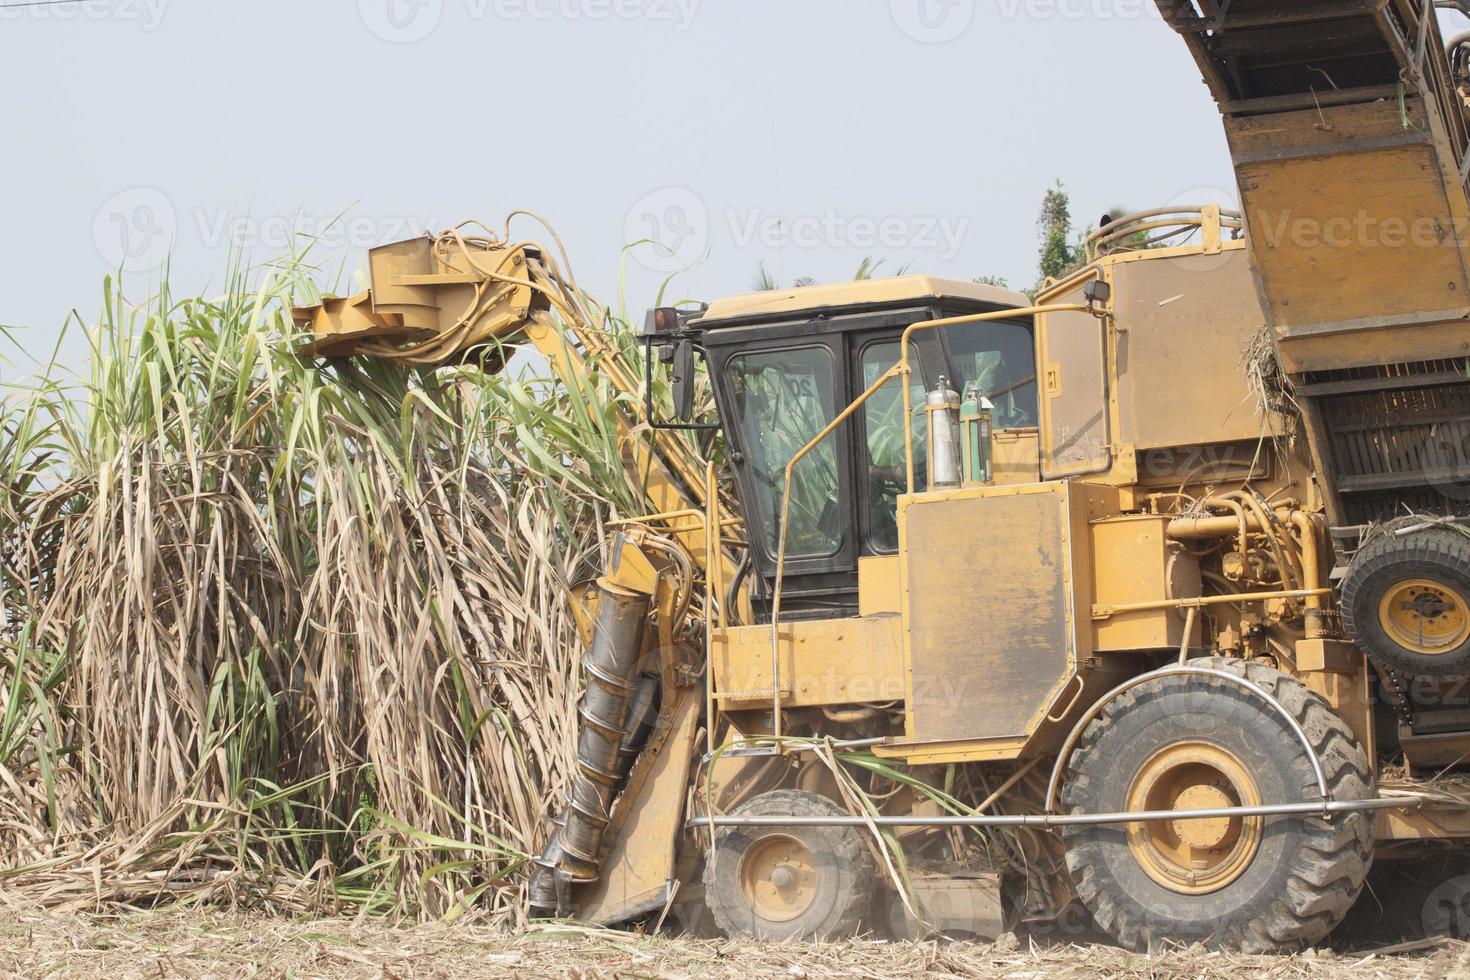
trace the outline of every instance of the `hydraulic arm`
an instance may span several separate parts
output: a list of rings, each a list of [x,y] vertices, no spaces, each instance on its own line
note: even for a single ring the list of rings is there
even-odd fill
[[[645,404],[644,377],[609,331],[600,326],[605,318],[543,247],[531,242],[509,242],[489,234],[467,235],[458,228],[369,250],[370,288],[348,298],[328,297],[321,304],[295,311],[297,323],[311,328],[316,338],[304,352],[323,357],[365,355],[417,366],[474,363],[498,372],[514,348],[529,343],[542,354],[567,386],[585,386],[594,375],[604,378],[633,405]],[[651,514],[672,515],[654,522],[681,543],[700,568],[705,558],[703,525],[688,516],[713,504],[723,522],[733,517],[727,500],[708,501],[706,462],[683,433],[659,429],[624,409],[619,414],[624,463],[642,486]]]

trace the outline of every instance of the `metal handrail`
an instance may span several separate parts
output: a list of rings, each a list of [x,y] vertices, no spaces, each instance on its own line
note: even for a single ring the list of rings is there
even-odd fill
[[[686,822],[690,828],[754,827],[1005,827],[1032,827],[1045,828],[1206,819],[1332,814],[1385,809],[1414,809],[1432,801],[1430,797],[1419,795],[1398,797],[1316,803],[1276,804],[1184,810],[1162,810],[1061,815],[1055,814],[944,815],[940,816],[854,816],[840,817],[764,815],[758,816],[695,816]]]
[[[1198,231],[1207,242],[1221,241],[1221,231],[1242,232],[1245,225],[1241,212],[1212,205],[1181,205],[1151,209],[1121,216],[1110,223],[1093,231],[1084,242],[1084,251],[1089,262],[1120,248],[1129,248],[1123,241],[1137,235],[1173,229],[1147,238],[1144,244],[1150,244]]]
[[[706,565],[704,631],[705,635],[705,707],[707,748],[713,752],[715,743],[714,686],[714,611],[715,595],[719,595],[718,603],[719,625],[722,630],[727,622],[726,601],[722,590],[717,593],[717,584],[721,579],[718,564],[714,559],[719,550],[720,535],[717,502],[718,483],[715,463],[712,459],[707,461],[705,480],[705,499],[704,530]]]
[[[721,758],[765,757],[784,753],[793,753],[825,751],[844,751],[869,748],[886,743],[887,737],[879,736],[858,739],[840,740],[825,738],[815,741],[794,742],[781,750],[780,743],[772,741],[763,741],[758,737],[728,742],[718,749],[713,749],[703,757],[702,764],[709,764],[717,755]]]

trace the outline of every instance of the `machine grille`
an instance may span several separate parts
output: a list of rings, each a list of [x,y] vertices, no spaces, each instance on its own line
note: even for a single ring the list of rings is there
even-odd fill
[[[1361,523],[1402,515],[1406,511],[1463,514],[1470,512],[1470,364],[1463,358],[1315,373],[1307,376],[1302,391],[1318,402],[1327,432],[1337,485],[1350,521]]]

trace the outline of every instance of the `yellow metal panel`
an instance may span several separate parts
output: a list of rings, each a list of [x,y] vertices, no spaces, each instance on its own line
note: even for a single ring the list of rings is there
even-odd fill
[[[900,742],[874,746],[873,752],[880,757],[901,759],[912,765],[941,765],[945,764],[1013,760],[1020,756],[1029,743],[1025,737],[1016,739],[966,740],[948,742],[917,744]]]
[[[1284,156],[1341,153],[1355,145],[1370,145],[1366,141],[1424,142],[1425,106],[1420,100],[1410,100],[1404,108],[1409,114],[1407,125],[1398,105],[1385,102],[1376,106],[1342,105],[1277,113],[1226,117],[1226,131],[1233,154],[1243,161],[1266,161]]]
[[[1253,253],[1271,317],[1286,350],[1299,338],[1410,322],[1428,323],[1462,318],[1470,307],[1470,280],[1464,263],[1466,202],[1453,166],[1455,152],[1428,123],[1423,101],[1408,98],[1402,108],[1394,100],[1226,120],[1241,190]],[[1315,370],[1320,366],[1297,353],[1302,369]],[[1408,332],[1404,354],[1411,353],[1413,334]]]
[[[1444,312],[1464,309],[1467,283],[1459,251],[1439,240],[1437,226],[1446,237],[1453,234],[1439,178],[1417,179],[1431,161],[1423,149],[1399,149],[1338,157],[1288,161],[1242,168],[1242,180],[1256,184],[1247,194],[1255,250],[1267,296],[1283,339],[1317,325],[1391,318],[1399,321],[1426,318],[1406,311],[1440,311],[1430,319],[1445,319]],[[1389,248],[1380,241],[1388,226],[1399,242],[1398,222],[1404,222],[1403,243]],[[1342,196],[1308,195],[1308,188],[1342,187]],[[1413,245],[1412,229],[1419,229],[1420,245]]]
[[[600,602],[600,591],[594,578],[588,581],[576,583],[568,591],[568,603],[584,648],[590,647],[593,639],[598,607]]]
[[[1351,334],[1350,343],[1339,333],[1296,335],[1278,345],[1283,364],[1288,373],[1297,374],[1310,370],[1321,371],[1394,363],[1400,363],[1470,356],[1470,324],[1462,319],[1451,322],[1432,325],[1410,324],[1359,329]]]
[[[900,497],[899,516],[905,615],[904,641],[907,688],[906,758],[926,753],[970,752],[956,742],[985,742],[1004,757],[1013,757],[1073,681],[1078,658],[1092,652],[1083,603],[1091,596],[1091,568],[1085,552],[1088,519],[1116,512],[1117,492],[1075,483],[1052,483],[1013,487],[978,488]]]
[[[1198,559],[1167,537],[1167,515],[1141,515],[1115,518],[1094,523],[1091,527],[1093,578],[1096,603],[1110,606],[1156,601],[1200,595],[1202,586]],[[1185,616],[1178,610],[1152,610],[1118,615],[1094,623],[1095,649],[1100,652],[1177,649],[1184,639]],[[1190,642],[1200,642],[1198,626]]]
[[[900,582],[899,559],[897,555],[860,558],[858,564],[859,616],[870,616],[885,613],[897,614],[900,610]]]
[[[1370,764],[1376,767],[1376,731],[1374,723],[1374,701],[1370,669],[1364,656],[1351,643],[1325,639],[1303,639],[1295,644],[1295,667],[1303,683],[1325,698],[1335,711],[1345,720],[1364,749]]]
[[[698,688],[681,689],[667,739],[641,757],[637,765],[652,767],[631,797],[627,793],[617,802],[614,817],[622,831],[614,837],[603,864],[603,875],[578,902],[581,918],[598,923],[617,923],[643,912],[661,899],[674,876],[675,850],[684,817],[684,807],[702,695]]]
[[[1419,810],[1379,810],[1377,818],[1376,835],[1379,840],[1434,840],[1446,838],[1470,838],[1470,809],[1460,805],[1445,805],[1441,806],[1428,806]],[[1413,783],[1403,787],[1412,790]]]
[[[1299,640],[1294,647],[1297,670],[1304,672],[1327,672],[1351,674],[1358,674],[1365,663],[1363,655],[1350,643],[1323,639]]]
[[[900,645],[900,618],[894,614],[832,620],[796,621],[782,624],[779,657],[783,708],[898,700],[903,697],[902,661]],[[771,703],[771,629],[767,625],[714,630],[710,661],[714,676],[716,697],[722,708],[749,708]]]
[[[615,586],[648,595],[654,594],[657,590],[658,572],[640,547],[628,537],[620,533],[615,536],[612,546],[612,554],[606,579]]]
[[[1243,243],[1213,255],[1200,254],[1120,263],[1110,269],[1117,327],[1116,360],[1111,373],[1119,395],[1120,439],[1141,451],[1158,447],[1194,446],[1260,438],[1264,430],[1259,397],[1249,384],[1239,358],[1266,323]]]
[[[992,446],[992,476],[995,485],[1004,486],[1035,483],[1040,480],[1040,438],[1038,429],[1019,429],[1015,430],[997,430],[993,433]]]
[[[1055,478],[1104,472],[1111,467],[1112,453],[1105,362],[1106,325],[1090,313],[1068,312],[1039,315],[1036,320],[1041,381],[1039,396],[1041,476]],[[1058,296],[1052,303],[1082,304],[1082,284],[1072,292]]]

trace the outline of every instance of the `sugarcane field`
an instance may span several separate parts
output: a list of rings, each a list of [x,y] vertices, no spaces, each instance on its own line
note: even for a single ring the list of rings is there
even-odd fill
[[[6,148],[0,287],[0,977],[791,977],[1428,978],[1470,976],[1470,0],[353,0],[347,3],[0,0]]]

